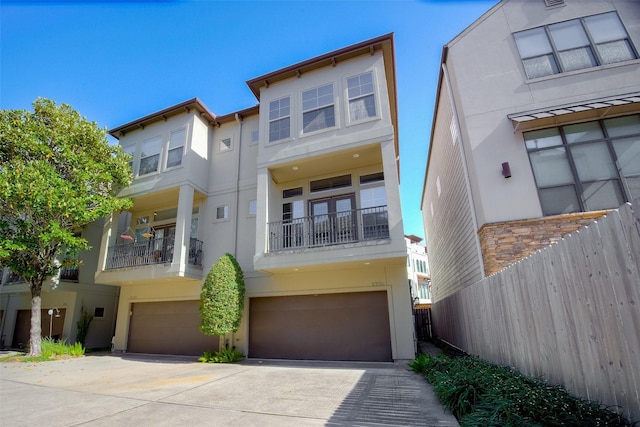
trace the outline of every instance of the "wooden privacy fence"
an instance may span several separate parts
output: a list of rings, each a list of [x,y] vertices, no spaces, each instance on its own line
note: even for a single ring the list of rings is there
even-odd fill
[[[414,318],[414,323],[416,335],[417,339],[424,341],[432,339],[431,313],[431,308],[420,308],[413,310]]]
[[[560,384],[573,394],[615,407],[632,421],[640,421],[640,203],[636,200],[633,207],[627,204],[537,253],[432,305],[434,335],[470,353],[500,365],[512,366],[526,375],[544,378],[553,384]]]

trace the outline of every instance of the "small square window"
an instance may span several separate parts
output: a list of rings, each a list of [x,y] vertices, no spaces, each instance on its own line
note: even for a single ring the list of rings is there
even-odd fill
[[[94,318],[104,318],[104,311],[105,311],[104,307],[95,307],[94,312]]]
[[[216,208],[216,219],[218,220],[227,219],[228,217],[228,205],[223,205],[225,206],[220,206]]]
[[[221,140],[220,139],[220,144],[219,148],[221,152],[230,150],[232,146],[231,142],[231,138],[226,138]]]

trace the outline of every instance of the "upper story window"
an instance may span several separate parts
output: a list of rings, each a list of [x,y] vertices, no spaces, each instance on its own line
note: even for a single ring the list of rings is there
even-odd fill
[[[137,145],[133,144],[132,145],[124,146],[121,147],[124,153],[128,154],[130,157],[130,159],[128,163],[132,170],[132,173],[136,173],[133,170],[133,163],[136,150],[136,146]]]
[[[162,138],[159,136],[147,140],[142,143],[140,162],[139,173],[140,176],[159,171],[158,170],[161,149],[162,145]]]
[[[175,167],[181,165],[184,149],[185,140],[186,132],[185,127],[171,132],[170,137],[166,164],[166,168]]]
[[[349,110],[350,121],[353,122],[377,116],[376,115],[376,110],[374,93],[373,74],[371,71],[363,74],[353,77],[347,79],[347,83]]]
[[[225,139],[221,139],[219,145],[219,151],[222,152],[231,150],[232,146],[232,142],[231,138],[223,138]]]
[[[640,114],[569,125],[527,132],[523,134],[536,182],[543,213],[547,215],[575,212],[617,208],[624,203],[640,196]]]
[[[270,102],[269,113],[269,142],[290,138],[290,97],[284,97]]]
[[[637,55],[626,31],[616,12],[610,12],[602,14],[595,15],[558,23],[515,33],[514,36],[528,79],[543,77],[549,75],[635,59]]]
[[[333,84],[331,83],[320,87],[305,91],[302,94],[303,126],[303,133],[308,133],[335,126],[334,96],[333,91]]]

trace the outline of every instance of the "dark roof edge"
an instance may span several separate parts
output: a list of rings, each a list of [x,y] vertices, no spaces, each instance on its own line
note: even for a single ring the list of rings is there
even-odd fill
[[[184,112],[189,113],[192,109],[198,111],[203,118],[211,124],[215,122],[216,117],[197,97],[183,102],[153,113],[125,124],[109,130],[108,131],[110,135],[117,139],[128,132],[137,129],[144,129],[144,127],[154,122],[161,120],[167,120],[167,118]]]
[[[259,90],[265,83],[269,84],[278,81],[290,78],[299,74],[337,63],[338,61],[352,58],[360,55],[371,49],[375,49],[375,45],[380,45],[385,42],[390,42],[393,46],[393,32],[371,39],[334,51],[312,58],[249,80],[246,83],[259,101]]]

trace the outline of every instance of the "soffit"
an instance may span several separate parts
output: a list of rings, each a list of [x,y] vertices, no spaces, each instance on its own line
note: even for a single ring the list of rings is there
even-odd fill
[[[277,183],[281,183],[303,179],[330,175],[373,165],[380,165],[382,168],[382,156],[379,145],[371,145],[324,155],[314,156],[310,158],[304,158],[275,167],[270,167],[271,177]]]

